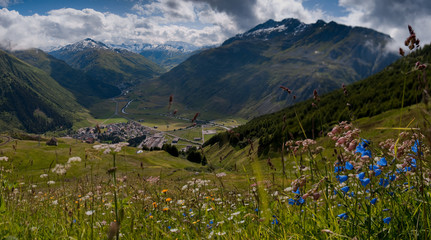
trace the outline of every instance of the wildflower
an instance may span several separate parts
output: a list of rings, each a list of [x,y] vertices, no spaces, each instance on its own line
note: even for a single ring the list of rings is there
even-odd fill
[[[382,171],[380,169],[376,169],[375,171],[374,169],[374,176],[378,176],[381,175]]]
[[[88,216],[92,215],[95,211],[93,210],[88,210],[90,211],[86,211],[85,214]]]
[[[174,233],[175,233],[179,231],[177,228],[174,228],[169,230]]]
[[[411,149],[414,153],[418,154],[418,148],[420,144],[418,140],[415,140],[414,144],[411,148]]]
[[[387,166],[387,162],[385,158],[384,157],[380,159],[377,163],[377,165],[382,166]]]
[[[379,166],[375,165],[369,165],[369,169],[371,170],[375,170],[379,169]]]
[[[2,157],[0,157],[0,161],[8,161],[8,157],[4,156]]]
[[[169,209],[170,208],[166,207],[161,210],[163,211],[168,211]]]
[[[348,217],[347,213],[343,213],[336,216],[339,217],[341,219],[347,219]]]
[[[167,202],[169,202],[173,200],[171,198],[167,198],[166,201]]]
[[[167,189],[163,189],[162,192],[162,193],[166,193],[168,190]]]
[[[380,178],[380,180],[379,185],[385,187],[387,187],[389,184],[389,180],[387,179]]]
[[[363,178],[365,179],[360,180],[362,185],[365,187],[370,183],[370,179],[368,178]]]
[[[370,202],[371,204],[375,205],[376,201],[377,203],[377,198],[373,198]]]
[[[346,162],[346,164],[345,168],[348,170],[352,170],[354,167],[350,162]]]
[[[345,186],[341,188],[341,192],[342,191],[346,193],[350,190],[349,186]]]
[[[365,174],[366,173],[362,172],[357,175],[358,177],[358,179],[362,180],[365,176]]]
[[[362,139],[362,140],[356,148],[355,154],[356,153],[361,153],[361,157],[367,156],[371,158],[371,151],[366,149],[368,147],[369,143],[369,141],[364,139]]]
[[[342,183],[348,180],[348,176],[346,175],[339,175],[336,177],[340,183]]]
[[[157,204],[158,203],[154,202],[152,204],[154,208],[157,208]]]
[[[391,217],[387,217],[383,219],[383,222],[387,224],[389,224],[391,220]]]
[[[67,163],[69,164],[75,162],[81,162],[81,158],[79,157],[73,157],[69,158],[69,159]]]
[[[55,181],[51,181],[53,180],[47,182],[48,185],[52,185],[55,184]]]
[[[58,200],[54,200],[52,203],[52,205],[58,205]]]
[[[48,177],[48,174],[42,174],[41,173],[40,178],[44,178]]]
[[[224,172],[222,172],[217,174],[216,173],[216,177],[220,178],[226,176],[226,173]]]

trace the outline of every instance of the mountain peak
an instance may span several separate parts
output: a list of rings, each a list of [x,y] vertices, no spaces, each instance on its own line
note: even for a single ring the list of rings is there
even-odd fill
[[[276,37],[290,35],[294,36],[302,32],[311,25],[306,24],[294,18],[288,18],[281,21],[275,21],[271,19],[262,24],[260,24],[246,32],[245,33],[236,35],[236,36],[225,41],[222,45],[226,45],[233,42],[237,40],[263,40],[265,41]]]
[[[103,43],[98,41],[96,41],[90,38],[86,38],[86,39],[64,46],[52,52],[61,51],[76,52],[85,50],[90,49],[99,49],[112,50],[112,49]]]

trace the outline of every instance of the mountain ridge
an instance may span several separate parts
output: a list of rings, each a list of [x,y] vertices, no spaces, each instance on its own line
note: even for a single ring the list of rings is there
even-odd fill
[[[338,88],[342,83],[349,84],[377,72],[399,57],[395,54],[386,52],[385,45],[391,40],[389,36],[370,29],[342,25],[334,22],[326,23],[320,20],[313,24],[305,24],[295,19],[286,19],[280,22],[270,20],[232,38],[227,40],[219,47],[200,52],[161,76],[158,80],[160,84],[158,95],[166,95],[175,94],[177,102],[184,104],[187,108],[203,111],[213,111],[229,115],[237,115],[248,118],[279,110],[287,106],[286,95],[278,91],[280,85],[287,85],[297,90],[297,101],[308,99],[316,88],[322,93]],[[260,34],[251,34],[256,32]]]

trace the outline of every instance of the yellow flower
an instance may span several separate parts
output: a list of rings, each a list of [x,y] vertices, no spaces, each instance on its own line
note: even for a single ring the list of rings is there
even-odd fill
[[[169,202],[173,200],[171,198],[167,198],[166,201],[167,202]]]
[[[153,202],[153,207],[156,208],[157,208],[157,203],[155,202]]]
[[[163,208],[163,211],[168,211],[169,209],[170,208],[167,207]]]
[[[165,189],[161,191],[163,192],[161,193],[165,193],[169,190]]]

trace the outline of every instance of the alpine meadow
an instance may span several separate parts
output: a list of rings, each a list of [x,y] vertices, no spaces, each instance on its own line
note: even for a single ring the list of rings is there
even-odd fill
[[[178,0],[54,1],[0,0],[0,219],[0,240],[31,239],[319,239],[431,239],[431,103],[430,88],[431,36],[429,32],[431,5],[425,1],[386,0],[357,2],[349,0],[246,0]]]

